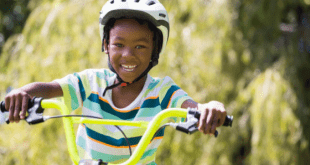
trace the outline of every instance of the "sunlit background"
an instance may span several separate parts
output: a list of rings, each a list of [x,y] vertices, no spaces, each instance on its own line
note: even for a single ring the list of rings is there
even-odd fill
[[[157,152],[156,164],[170,165],[241,164],[308,164],[310,160],[310,6],[310,0],[194,0],[160,0],[168,11],[171,25],[170,37],[164,53],[159,60],[159,65],[152,69],[150,74],[155,77],[169,76],[196,101],[202,103],[217,100],[224,103],[228,114],[234,116],[233,128],[218,128],[220,135],[216,138],[197,133],[191,136],[176,132],[167,127],[163,142]],[[107,68],[107,55],[101,52],[101,44],[99,34],[99,12],[106,0],[1,0],[0,5],[0,93],[1,101],[10,90],[36,81],[47,82],[87,68]],[[0,164],[8,165],[21,164],[71,164],[66,144],[61,119],[39,125],[31,126],[22,121],[18,124],[0,125]]]

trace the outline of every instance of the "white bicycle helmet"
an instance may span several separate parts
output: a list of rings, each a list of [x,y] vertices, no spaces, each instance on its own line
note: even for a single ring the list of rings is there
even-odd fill
[[[169,34],[169,21],[168,14],[166,10],[162,4],[157,0],[109,0],[102,8],[100,12],[99,21],[99,25],[101,41],[103,42],[104,34],[104,28],[107,22],[112,18],[116,19],[125,17],[126,18],[136,18],[146,20],[150,22],[154,25],[161,31],[163,36],[161,49],[159,53],[160,54],[162,53],[167,43]]]
[[[152,54],[152,60],[148,68],[137,78],[132,82],[125,82],[117,75],[117,79],[121,82],[106,88],[103,94],[105,96],[106,90],[111,89],[119,85],[126,86],[135,82],[139,80],[146,75],[153,66],[157,65],[159,56],[164,50],[168,40],[169,34],[169,21],[168,14],[166,10],[162,4],[157,0],[108,0],[102,8],[100,12],[99,21],[99,25],[100,35],[102,43],[102,50],[104,49],[103,44],[105,36],[104,29],[109,20],[113,18],[115,19],[128,18],[138,19],[145,20],[151,23],[162,33],[162,38],[159,40],[162,41],[158,47],[161,48],[158,53]],[[109,61],[108,63],[110,69],[117,74],[111,65]]]

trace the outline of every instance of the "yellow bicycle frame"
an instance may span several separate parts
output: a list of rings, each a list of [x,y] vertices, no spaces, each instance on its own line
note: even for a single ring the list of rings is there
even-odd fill
[[[72,160],[74,164],[78,164],[80,160],[77,149],[75,139],[75,135],[73,127],[73,123],[85,123],[96,124],[115,125],[119,125],[134,126],[143,128],[147,128],[145,132],[132,155],[128,160],[120,164],[116,164],[108,163],[108,165],[134,165],[138,163],[144,152],[147,146],[150,142],[155,133],[160,126],[160,124],[164,119],[172,117],[179,117],[186,118],[187,113],[187,109],[174,108],[170,108],[160,112],[155,117],[151,122],[137,121],[114,120],[100,119],[80,118],[76,118],[64,117],[63,120],[68,148],[69,153]],[[62,115],[69,115],[71,111],[68,109],[64,103],[59,101],[53,100],[42,100],[41,104],[42,108],[54,108],[60,111]]]

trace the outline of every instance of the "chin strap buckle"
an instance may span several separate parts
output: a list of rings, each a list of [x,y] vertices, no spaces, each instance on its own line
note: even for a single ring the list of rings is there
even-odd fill
[[[132,84],[132,82],[124,82],[120,84],[122,87],[125,87],[129,85],[130,84]]]

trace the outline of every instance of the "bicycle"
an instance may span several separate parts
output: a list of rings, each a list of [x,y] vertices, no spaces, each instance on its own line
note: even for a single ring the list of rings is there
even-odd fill
[[[112,120],[99,118],[94,116],[84,115],[71,115],[69,110],[64,103],[56,100],[39,98],[34,98],[29,101],[28,111],[27,109],[28,115],[25,119],[26,122],[31,125],[41,123],[49,119],[63,118],[64,126],[68,149],[70,157],[74,164],[83,165],[126,165],[130,165],[138,163],[144,152],[147,146],[152,140],[158,132],[162,129],[167,126],[171,126],[177,130],[188,134],[192,134],[198,130],[197,126],[198,120],[200,116],[200,112],[194,109],[188,108],[190,109],[173,108],[167,109],[162,111],[155,116],[151,122],[141,121]],[[105,162],[101,160],[96,160],[80,159],[78,155],[75,139],[75,135],[73,127],[73,123],[81,123],[98,124],[113,125],[121,131],[127,141],[129,148],[131,157],[126,161],[120,164],[116,164]],[[131,153],[131,148],[126,136],[122,130],[117,125],[132,126],[146,128],[146,130],[133,153]],[[176,117],[186,118],[186,122],[174,123],[167,123],[161,126],[159,125],[165,118]],[[54,116],[42,116],[45,108],[52,108],[56,109],[60,111],[62,115]],[[227,115],[223,126],[232,126],[233,116],[229,116]],[[4,100],[0,104],[1,112],[6,112]],[[216,130],[215,137],[217,137],[218,133]],[[9,124],[9,120],[7,118],[6,123]]]

